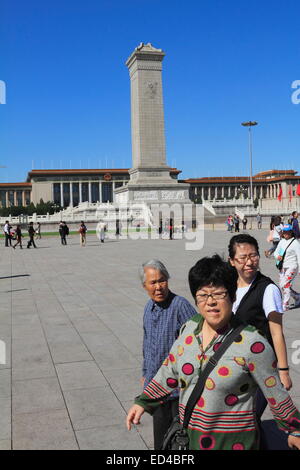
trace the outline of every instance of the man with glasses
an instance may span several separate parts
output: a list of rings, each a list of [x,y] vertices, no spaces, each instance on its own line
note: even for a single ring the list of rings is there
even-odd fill
[[[282,327],[282,316],[283,312],[281,295],[280,290],[271,279],[263,275],[259,270],[259,247],[256,239],[248,234],[241,234],[231,238],[229,245],[229,262],[236,270],[238,274],[238,286],[236,294],[236,299],[233,305],[233,310],[237,321],[241,321],[247,324],[253,325],[264,334],[273,348],[277,357],[279,375],[282,383],[287,390],[291,389],[292,384],[289,373],[286,345]],[[257,416],[259,420],[263,413],[267,403],[262,393],[258,393],[257,408]]]
[[[140,271],[140,276],[142,284],[147,293],[150,298],[145,307],[144,311],[143,326],[144,330],[143,347],[143,376],[142,380],[143,388],[145,388],[155,375],[166,358],[174,342],[177,338],[182,325],[195,315],[199,315],[190,303],[184,298],[171,292],[168,286],[169,274],[166,268],[162,262],[154,259],[143,264]],[[158,407],[153,415],[154,448],[157,450],[161,449],[163,438],[173,419],[178,413],[178,390],[176,389],[165,402]]]

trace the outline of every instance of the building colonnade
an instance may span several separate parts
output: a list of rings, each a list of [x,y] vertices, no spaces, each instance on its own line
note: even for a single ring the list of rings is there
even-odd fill
[[[0,203],[1,207],[22,206],[26,206],[30,204],[31,202],[31,190],[17,189],[0,189]]]
[[[248,182],[243,184],[227,185],[208,185],[192,184],[191,187],[192,198],[200,198],[205,201],[211,201],[221,199],[239,199],[242,189],[245,198],[250,198],[250,187]],[[276,199],[280,192],[280,187],[283,186],[279,183],[271,184],[253,185],[253,199],[259,198]]]
[[[125,184],[125,181],[101,181],[70,181],[54,183],[52,185],[52,199],[54,202],[62,207],[67,207],[69,206],[74,207],[83,202],[88,202],[92,203],[101,202],[99,203],[113,202],[114,198],[113,193],[115,189]]]

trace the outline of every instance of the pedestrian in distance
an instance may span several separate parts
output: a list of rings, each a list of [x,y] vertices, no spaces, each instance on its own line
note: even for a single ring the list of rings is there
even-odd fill
[[[172,240],[173,240],[174,229],[174,225],[173,218],[170,218],[169,225],[169,239]]]
[[[257,387],[261,388],[268,402],[277,426],[287,432],[288,446],[300,449],[300,415],[288,393],[281,384],[273,350],[264,336],[253,326],[239,324],[231,311],[237,288],[237,272],[217,255],[210,258],[204,258],[198,261],[189,272],[189,284],[199,312],[182,327],[179,336],[157,373],[144,390],[142,394],[135,399],[135,403],[128,412],[126,421],[127,429],[131,429],[132,424],[139,424],[144,411],[151,413],[173,392],[176,387],[180,385],[179,406],[179,417],[182,425],[188,401],[200,376],[222,343],[238,325],[243,327],[242,331],[211,370],[202,392],[195,404],[188,425],[189,450],[259,450],[259,433],[255,416],[255,399]]]
[[[231,215],[229,215],[228,220],[228,231],[231,232],[233,231],[234,225],[233,216]]]
[[[300,275],[300,242],[295,238],[294,233],[290,224],[285,224],[282,229],[282,237],[274,253],[274,257],[276,261],[276,264],[280,271],[279,278],[279,283],[283,296],[283,310],[286,311],[290,309],[290,301],[292,297],[295,302],[294,307],[300,307],[300,293],[297,293],[292,287],[293,282],[299,271]]]
[[[265,255],[267,258],[271,256],[275,251],[281,238],[282,234],[282,230],[283,226],[281,222],[281,217],[279,216],[275,216],[272,220],[270,226],[270,231],[268,236],[267,241],[272,242],[272,246],[269,250],[265,250]]]
[[[35,230],[33,226],[33,222],[30,222],[28,228],[29,240],[27,244],[27,245],[28,250],[32,244],[34,248],[37,248],[35,244],[34,238],[35,232]]]
[[[80,244],[81,246],[85,246],[86,244],[86,236],[87,228],[84,222],[85,221],[81,221],[81,224],[79,228],[80,240]]]
[[[260,229],[262,228],[262,215],[261,217],[260,213],[258,213],[256,218],[257,222],[257,228]]]
[[[144,310],[143,325],[144,332],[143,343],[143,368],[141,381],[144,389],[154,377],[168,353],[173,343],[178,336],[180,328],[183,324],[197,313],[193,306],[184,298],[170,291],[169,286],[169,274],[166,268],[162,262],[154,259],[143,264],[140,271],[140,277],[143,287],[149,296],[149,300],[146,305]],[[164,436],[173,419],[178,413],[178,391],[175,386],[168,400],[159,405],[153,415],[154,448],[157,450],[161,448]]]
[[[16,239],[17,242],[13,245],[11,246],[15,249],[17,245],[20,245],[20,249],[22,249],[22,235],[23,237],[21,230],[21,226],[19,225],[17,225],[15,233]]]
[[[42,239],[41,238],[41,226],[40,222],[37,222],[37,227],[35,231],[35,234],[36,238]]]
[[[10,224],[8,220],[5,223],[4,227],[5,243],[5,247],[11,246],[11,230],[12,226]]]
[[[105,233],[107,229],[107,226],[105,222],[104,221],[100,221],[98,226],[100,239],[101,243],[104,243],[105,239]]]
[[[67,245],[66,237],[69,235],[69,229],[66,223],[67,222],[62,221],[59,226],[59,231],[61,239],[61,244],[63,245]]]
[[[298,213],[297,211],[293,211],[292,214],[291,223],[294,236],[296,239],[300,239],[300,233],[298,219]]]
[[[235,232],[239,232],[239,228],[240,220],[239,216],[236,214],[235,214],[233,219],[235,230]]]
[[[246,230],[247,228],[247,223],[248,221],[246,217],[244,215],[244,218],[242,220],[243,226],[243,230]]]

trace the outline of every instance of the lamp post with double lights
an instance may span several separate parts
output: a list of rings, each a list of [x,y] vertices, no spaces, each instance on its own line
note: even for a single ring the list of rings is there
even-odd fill
[[[252,204],[253,202],[253,190],[252,171],[252,138],[251,127],[255,126],[259,123],[255,121],[248,121],[246,122],[242,122],[241,125],[245,127],[248,127],[249,131],[249,147],[250,167],[250,197]]]

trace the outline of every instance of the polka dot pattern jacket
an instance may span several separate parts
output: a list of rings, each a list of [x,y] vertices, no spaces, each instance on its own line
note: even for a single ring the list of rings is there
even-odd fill
[[[257,428],[255,420],[255,396],[257,388],[260,387],[266,398],[278,426],[281,430],[292,432],[300,429],[300,415],[289,395],[280,382],[273,350],[266,339],[252,326],[247,326],[236,341],[229,347],[207,379],[204,390],[193,411],[188,430],[191,450],[243,450],[258,449],[259,445]],[[204,351],[202,347],[202,317],[198,314],[182,327],[180,335],[173,345],[169,354],[156,375],[135,402],[144,407],[146,411],[152,414],[165,397],[178,387],[180,391],[179,402],[179,414],[182,423],[187,402],[198,379],[199,372],[203,370],[208,361],[231,330],[230,325],[218,332]]]

